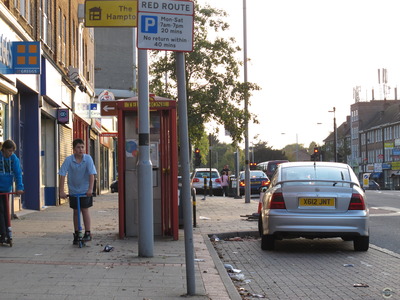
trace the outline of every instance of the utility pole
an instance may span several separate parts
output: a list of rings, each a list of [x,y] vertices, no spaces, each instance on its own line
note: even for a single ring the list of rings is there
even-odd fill
[[[247,77],[247,25],[246,0],[243,0],[243,33],[244,45],[243,49],[244,55],[244,74],[245,92],[244,99],[245,121],[245,203],[250,203],[251,198],[250,179],[249,153],[249,128],[248,130],[249,116],[248,105],[249,99],[247,83],[248,82]]]
[[[333,133],[334,137],[333,148],[333,153],[334,161],[337,162],[337,134],[336,119],[335,114],[336,108],[334,107],[333,106],[333,110],[328,112],[332,112],[334,114],[333,123],[334,129]]]

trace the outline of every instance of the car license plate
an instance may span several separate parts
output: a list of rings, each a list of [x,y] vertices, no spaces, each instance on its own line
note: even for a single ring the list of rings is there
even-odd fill
[[[335,198],[299,198],[299,206],[323,206],[334,207],[335,205]]]
[[[256,185],[258,185],[262,183],[259,181],[254,181],[252,182],[251,183],[251,184]]]

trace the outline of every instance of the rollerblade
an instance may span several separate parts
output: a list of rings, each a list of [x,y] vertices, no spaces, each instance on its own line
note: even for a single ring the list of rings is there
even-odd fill
[[[8,246],[12,247],[12,238],[8,233],[4,235],[1,235],[0,238],[0,244],[5,245],[10,245]]]

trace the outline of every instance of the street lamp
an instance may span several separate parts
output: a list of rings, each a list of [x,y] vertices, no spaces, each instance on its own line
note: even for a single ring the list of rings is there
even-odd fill
[[[248,126],[249,120],[248,113],[248,103],[249,97],[247,87],[247,22],[246,11],[247,9],[246,4],[246,0],[243,0],[243,39],[244,47],[243,45],[244,63],[244,81],[246,89],[245,91],[244,98],[245,123],[245,132],[244,136],[245,140],[245,203],[250,203],[250,191],[251,193],[250,186],[250,177],[249,154],[249,130]]]
[[[336,110],[334,106],[333,109],[333,110],[327,112],[332,112],[334,115],[333,123],[334,127],[334,132],[333,130],[334,136],[333,153],[334,155],[334,161],[337,162],[337,134],[336,121],[335,112]]]

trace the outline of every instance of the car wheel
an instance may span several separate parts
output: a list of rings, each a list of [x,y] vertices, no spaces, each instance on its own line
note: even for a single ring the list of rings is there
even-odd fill
[[[275,239],[273,235],[262,235],[261,238],[261,249],[264,250],[274,250],[275,243]]]
[[[355,237],[353,241],[354,249],[356,251],[367,251],[369,247],[369,236],[357,236],[359,237]]]

